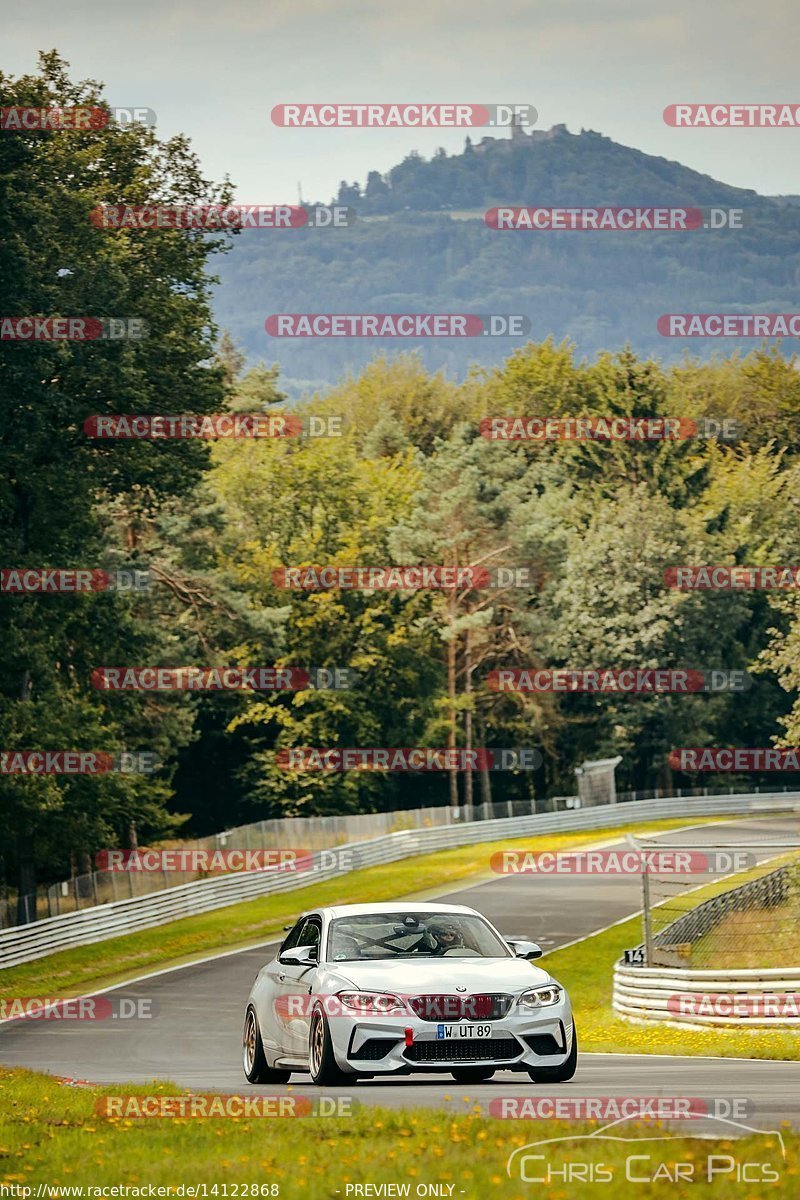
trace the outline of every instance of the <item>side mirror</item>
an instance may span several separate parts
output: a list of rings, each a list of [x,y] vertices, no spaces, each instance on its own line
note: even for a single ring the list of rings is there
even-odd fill
[[[538,958],[543,955],[543,951],[538,944],[530,941],[518,939],[506,939],[509,945],[514,952],[515,956],[523,959],[530,960]]]
[[[305,945],[294,947],[279,955],[279,963],[287,965],[309,966],[317,964],[319,960],[318,953],[318,946]]]

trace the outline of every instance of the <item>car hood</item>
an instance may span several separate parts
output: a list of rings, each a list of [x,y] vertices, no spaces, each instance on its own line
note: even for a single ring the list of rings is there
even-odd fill
[[[346,979],[359,990],[381,991],[405,994],[450,994],[456,987],[466,988],[466,994],[509,992],[518,992],[547,983],[551,977],[547,972],[526,960],[516,958],[468,959],[461,960],[446,956],[429,960],[408,960],[372,962],[339,962],[330,964],[331,971]]]

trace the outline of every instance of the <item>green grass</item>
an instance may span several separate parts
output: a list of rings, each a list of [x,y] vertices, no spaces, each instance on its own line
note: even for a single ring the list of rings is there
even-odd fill
[[[568,990],[576,1018],[580,1048],[584,1051],[613,1053],[678,1055],[800,1060],[800,1031],[695,1029],[675,1028],[660,1024],[642,1024],[626,1021],[616,1014],[611,1005],[613,966],[625,949],[641,943],[641,918],[637,916],[569,947],[549,953],[542,960],[543,964]],[[708,898],[704,888],[701,898]]]
[[[528,1200],[543,1188],[505,1174],[510,1152],[535,1140],[586,1133],[599,1127],[586,1122],[513,1121],[488,1118],[454,1087],[451,1110],[361,1108],[348,1118],[205,1119],[175,1118],[111,1120],[98,1116],[94,1107],[102,1096],[122,1094],[122,1089],[66,1087],[54,1079],[19,1070],[0,1070],[0,1185],[166,1187],[174,1194],[179,1185],[218,1187],[217,1195],[241,1185],[276,1185],[281,1200],[347,1200],[347,1185],[408,1184],[412,1198],[418,1185],[453,1185],[452,1197]],[[552,1168],[563,1169],[565,1163],[602,1165],[614,1175],[599,1194],[614,1200],[633,1194],[669,1198],[689,1194],[696,1200],[734,1194],[744,1199],[798,1196],[798,1136],[784,1128],[785,1162],[776,1135],[750,1135],[737,1141],[724,1136],[708,1143],[686,1137],[658,1143],[639,1140],[668,1134],[667,1127],[631,1121],[613,1132],[635,1140],[627,1142],[574,1142],[564,1147],[538,1148],[531,1153],[545,1153]],[[780,1176],[774,1184],[736,1184],[733,1174],[707,1181],[708,1155],[729,1155],[740,1163],[766,1164]],[[591,1194],[592,1184],[556,1181],[545,1193],[556,1200]],[[637,1187],[625,1180],[625,1158],[650,1154],[649,1165],[637,1158],[631,1169],[637,1176],[661,1170],[662,1179]],[[674,1163],[691,1164],[695,1181],[678,1186],[662,1175],[675,1172]],[[160,1083],[149,1094],[174,1095],[178,1090]],[[775,1121],[754,1119],[751,1125],[774,1129]],[[125,1094],[145,1095],[149,1090],[138,1086],[124,1089]],[[717,1132],[704,1121],[702,1133]]]
[[[417,857],[384,866],[355,871],[342,878],[232,906],[117,939],[64,952],[0,972],[0,996],[68,996],[218,950],[267,940],[305,908],[321,904],[377,901],[450,889],[455,882],[491,876],[489,858],[502,849],[566,850],[621,836],[628,831],[653,832],[679,827],[686,819],[637,824],[620,828],[485,843]],[[800,1033],[765,1030],[753,1031],[692,1030],[630,1023],[617,1016],[611,1007],[613,965],[625,948],[642,942],[641,917],[637,917],[582,940],[574,946],[548,953],[542,962],[570,991],[583,1051],[800,1059]],[[672,899],[671,910],[686,909],[733,885],[730,880],[720,880]],[[774,864],[762,864],[739,877],[744,880],[773,868]]]
[[[788,965],[800,965],[800,897],[794,896],[789,903],[768,909],[752,909],[730,913],[707,934],[692,945],[692,965],[703,968],[721,968],[754,969]]]
[[[599,1127],[591,1122],[507,1121],[490,1118],[476,1106],[467,1089],[454,1083],[447,1110],[359,1108],[348,1118],[107,1119],[96,1112],[102,1096],[181,1095],[173,1084],[77,1088],[28,1071],[0,1069],[0,1185],[166,1187],[174,1193],[180,1185],[224,1185],[276,1185],[283,1200],[348,1200],[347,1188],[367,1184],[409,1185],[411,1198],[419,1185],[453,1186],[452,1197],[529,1200],[538,1185],[505,1174],[510,1151],[533,1141],[586,1134]],[[0,988],[5,995],[64,994],[236,943],[266,939],[301,909],[318,903],[384,899],[449,887],[458,880],[489,875],[488,858],[500,848],[568,849],[623,835],[623,829],[482,844],[361,871],[287,894],[265,898],[0,972]],[[787,1162],[773,1134],[721,1139],[708,1142],[684,1136],[668,1141],[646,1141],[671,1132],[659,1124],[630,1122],[609,1132],[635,1141],[578,1141],[531,1151],[545,1154],[552,1170],[602,1171],[603,1195],[615,1200],[632,1192],[666,1198],[689,1193],[690,1184],[674,1182],[678,1162],[693,1172],[690,1193],[695,1200],[717,1197],[733,1190],[745,1200],[798,1195],[798,1135],[783,1128]],[[612,966],[625,947],[641,941],[641,919],[635,918],[545,957],[546,966],[571,989],[583,1050],[800,1059],[800,1038],[766,1031],[755,1036],[632,1025],[614,1016],[610,1008]],[[737,1163],[766,1164],[779,1175],[776,1182],[738,1183],[734,1174],[707,1179],[708,1155],[729,1156]],[[546,1192],[556,1200],[581,1196],[593,1183],[556,1176]],[[659,1172],[655,1181],[637,1186],[626,1179],[626,1159],[635,1155],[634,1174]],[[681,901],[691,905],[729,884],[717,883]],[[682,822],[668,821],[628,827],[642,831],[674,828]],[[774,1120],[756,1117],[748,1123],[767,1129],[777,1126]],[[704,1121],[702,1133],[717,1132]]]
[[[713,823],[720,818],[693,820],[689,814],[681,820],[673,819],[584,832],[488,842],[406,859],[387,865],[354,871],[340,878],[238,904],[91,945],[60,952],[32,962],[0,971],[0,997],[65,996],[123,981],[147,972],[188,961],[216,951],[244,947],[282,935],[283,926],[294,920],[300,912],[318,905],[375,902],[416,895],[435,889],[442,893],[457,882],[482,876],[491,878],[490,856],[505,848],[565,850],[623,836],[628,832],[669,830],[687,824]]]
[[[796,960],[785,956],[784,950],[796,952],[798,943],[797,933],[793,925],[797,912],[796,908],[782,917],[780,909],[752,909],[739,915],[751,917],[751,930],[758,924],[760,935],[758,953],[763,961],[756,963],[747,961],[752,955],[752,946],[743,941],[734,940],[729,962],[710,961],[707,955],[716,931],[722,928],[724,921],[708,934],[685,947],[685,965],[700,969],[710,966],[740,967],[781,965]],[[681,915],[717,895],[742,886],[796,860],[796,854],[789,853],[774,856],[736,874],[734,878],[722,878],[699,888],[693,888],[673,896],[655,909],[653,916],[653,934],[657,934]]]
[[[798,857],[795,852],[778,857],[741,877],[744,883],[755,873],[765,874],[779,866],[789,865],[793,868],[788,874],[788,893],[784,903],[772,907],[754,908],[730,912],[706,934],[692,944],[690,961],[692,966],[699,968],[721,968],[755,969],[782,966],[800,966],[800,889],[798,885]]]

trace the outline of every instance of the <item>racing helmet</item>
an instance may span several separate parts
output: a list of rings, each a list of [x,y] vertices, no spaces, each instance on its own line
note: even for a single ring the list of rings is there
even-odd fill
[[[456,923],[445,917],[437,918],[428,925],[428,930],[436,939],[439,945],[446,949],[462,946],[463,940]]]

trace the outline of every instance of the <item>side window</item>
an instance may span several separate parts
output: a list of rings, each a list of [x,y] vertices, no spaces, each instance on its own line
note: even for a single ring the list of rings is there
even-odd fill
[[[314,946],[318,948],[321,940],[321,923],[318,918],[312,917],[307,919],[297,943],[298,946]]]
[[[281,946],[279,951],[279,955],[299,944],[300,937],[306,922],[306,918],[301,918],[290,932],[284,942]]]

